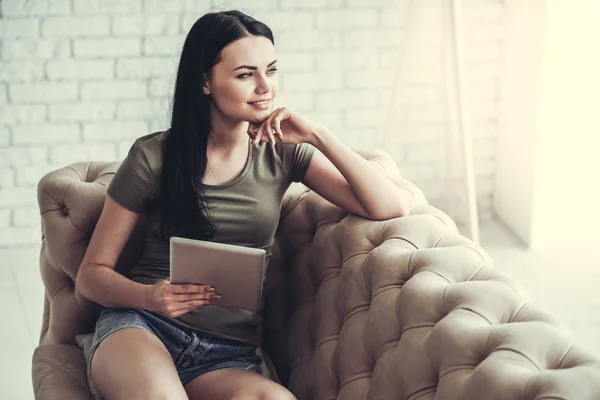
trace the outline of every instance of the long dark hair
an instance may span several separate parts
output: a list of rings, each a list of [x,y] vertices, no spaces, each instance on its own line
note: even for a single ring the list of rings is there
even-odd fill
[[[204,197],[202,179],[206,171],[207,163],[207,147],[210,124],[209,115],[210,97],[203,93],[203,74],[211,76],[212,67],[220,61],[220,53],[223,48],[233,41],[252,35],[266,37],[274,44],[273,32],[263,23],[237,10],[231,10],[208,13],[199,18],[190,29],[183,46],[179,63],[172,104],[170,129],[165,140],[159,195],[151,208],[159,210],[162,219],[160,232],[163,239],[168,241],[171,236],[180,236],[203,240],[211,240],[217,231],[210,218],[208,203]]]

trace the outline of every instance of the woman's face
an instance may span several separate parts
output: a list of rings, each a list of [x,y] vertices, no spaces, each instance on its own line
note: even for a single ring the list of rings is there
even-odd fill
[[[232,42],[221,51],[221,61],[212,67],[212,76],[204,82],[215,105],[223,115],[234,120],[249,121],[259,123],[265,120],[271,113],[273,101],[276,95],[278,87],[277,66],[274,46],[270,40],[261,36],[249,36]],[[255,105],[251,103],[267,99],[268,103]]]

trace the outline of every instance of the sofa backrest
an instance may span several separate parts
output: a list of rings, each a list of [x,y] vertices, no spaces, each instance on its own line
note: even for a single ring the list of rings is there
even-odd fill
[[[40,264],[41,275],[46,289],[40,344],[76,344],[75,338],[77,334],[92,332],[100,310],[98,305],[90,301],[74,290],[77,273],[95,226],[101,213],[105,199],[106,189],[120,162],[80,162],[49,172],[38,182],[38,204],[40,209],[42,229]],[[145,219],[141,218],[116,265],[116,270],[123,274],[140,253],[142,242]]]

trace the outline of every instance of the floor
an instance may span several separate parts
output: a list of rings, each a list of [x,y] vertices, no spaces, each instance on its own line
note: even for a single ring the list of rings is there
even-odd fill
[[[481,244],[489,252],[497,267],[505,271],[524,285],[537,305],[553,314],[565,323],[578,344],[600,358],[600,297],[596,295],[600,284],[600,253],[592,254],[577,253],[564,248],[552,253],[537,253],[524,250],[522,246],[500,222],[484,221],[481,226]],[[37,344],[42,319],[43,287],[39,274],[39,247],[0,250],[0,306],[3,317],[2,328],[0,332],[0,347],[3,355],[0,359],[0,400],[29,400],[34,399],[31,380],[31,356]]]

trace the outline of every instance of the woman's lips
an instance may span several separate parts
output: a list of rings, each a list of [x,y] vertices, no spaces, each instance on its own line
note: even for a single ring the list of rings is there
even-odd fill
[[[254,107],[260,109],[268,109],[270,105],[270,100],[266,101],[264,101],[251,103],[247,103]]]

